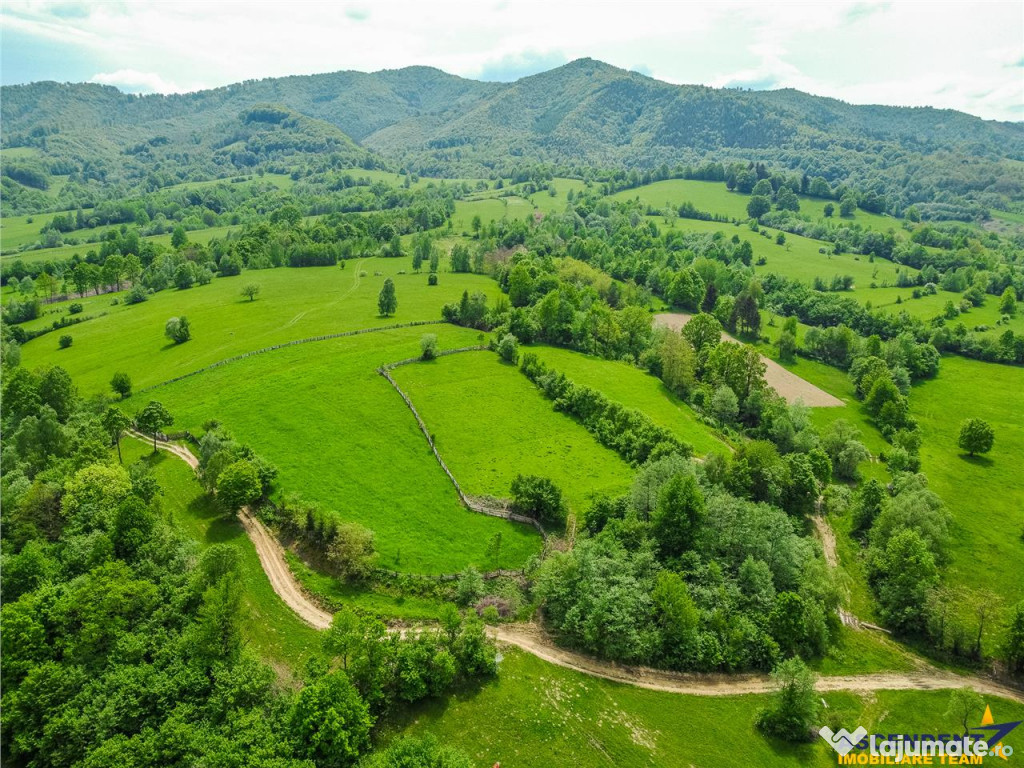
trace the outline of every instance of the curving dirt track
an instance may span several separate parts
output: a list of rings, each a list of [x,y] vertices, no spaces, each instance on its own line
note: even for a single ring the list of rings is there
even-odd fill
[[[642,667],[634,667],[601,660],[561,648],[536,624],[511,624],[487,628],[497,642],[515,646],[547,662],[594,677],[656,691],[701,696],[720,696],[765,693],[774,690],[773,682],[764,675],[704,675],[676,673]],[[920,671],[909,673],[886,673],[852,676],[819,677],[815,686],[819,691],[934,690],[968,686],[979,693],[1024,702],[1024,692],[983,678],[965,676],[926,667]],[[262,566],[276,594],[302,619],[315,628],[324,629],[331,625],[332,615],[319,607],[305,594],[289,568],[280,545],[259,521],[245,509],[238,515],[258,554]],[[158,440],[157,446],[185,461],[195,470],[199,461],[186,447]],[[151,443],[152,439],[133,431],[133,435]]]
[[[790,403],[800,400],[807,406],[816,407],[842,407],[846,403],[788,370],[775,361],[762,355],[761,359],[766,365],[765,378],[767,384]],[[675,330],[680,330],[693,316],[687,313],[662,313],[654,316],[655,324]],[[724,331],[721,335],[723,341],[737,342]]]

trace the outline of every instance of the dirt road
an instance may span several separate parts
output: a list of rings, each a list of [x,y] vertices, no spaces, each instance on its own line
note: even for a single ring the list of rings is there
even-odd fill
[[[761,354],[761,359],[766,364],[765,380],[777,393],[791,403],[801,400],[805,405],[813,407],[843,407],[844,402],[788,370],[775,361]],[[655,324],[677,330],[681,329],[693,316],[687,313],[662,313],[654,316]],[[723,341],[737,342],[736,340],[723,331],[721,336]]]
[[[536,624],[514,624],[489,627],[488,631],[497,642],[515,646],[547,662],[594,677],[652,690],[690,695],[717,696],[763,693],[775,690],[772,681],[764,675],[708,675],[686,674],[618,664],[597,659],[558,647],[551,638]],[[962,676],[931,668],[911,673],[886,673],[852,676],[819,677],[816,686],[819,691],[934,690],[967,686],[984,695],[994,695],[1024,703],[1024,692],[982,678]],[[330,626],[332,615],[319,607],[305,594],[289,568],[280,545],[259,520],[244,510],[239,517],[258,554],[262,567],[276,594],[302,619],[315,628],[323,629]],[[186,447],[159,441],[158,446],[187,462],[194,469],[198,467],[198,460]],[[140,439],[148,439],[134,433]]]

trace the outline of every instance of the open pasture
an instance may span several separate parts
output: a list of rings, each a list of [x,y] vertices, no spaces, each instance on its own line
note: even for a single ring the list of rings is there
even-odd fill
[[[534,353],[553,370],[563,373],[576,384],[598,390],[611,400],[644,413],[657,424],[670,430],[680,439],[692,445],[697,456],[726,450],[727,446],[709,427],[702,423],[694,412],[686,403],[669,391],[659,379],[628,363],[600,358],[556,347],[534,346],[527,349]]]
[[[428,286],[426,273],[412,274],[410,256],[394,259],[377,258],[345,262],[345,267],[287,268],[243,272],[240,276],[216,278],[208,285],[183,290],[170,289],[154,294],[143,304],[108,306],[112,298],[105,294],[96,304],[107,302],[107,314],[74,326],[68,330],[39,337],[23,346],[23,363],[28,367],[58,363],[67,369],[85,395],[105,391],[114,372],[127,371],[137,388],[161,382],[238,354],[295,339],[419,320],[439,320],[442,304],[458,300],[464,290],[481,291],[493,297],[499,290],[493,281],[481,275],[442,273],[438,286]],[[192,327],[192,340],[173,346],[163,335],[167,318],[186,315]],[[379,315],[376,298],[387,277],[394,279],[398,303],[397,314],[386,318]],[[254,302],[240,295],[243,285],[256,282],[262,289]],[[75,341],[70,349],[58,350],[58,335],[70,333]]]
[[[381,364],[418,355],[420,337],[427,331],[437,333],[442,349],[476,343],[476,332],[449,326],[398,329],[291,347],[244,359],[135,396],[123,406],[132,413],[153,398],[163,402],[175,417],[174,430],[187,429],[200,435],[204,423],[213,418],[279,468],[278,487],[337,513],[338,520],[358,522],[374,531],[381,566],[409,572],[452,573],[472,564],[484,570],[519,567],[540,548],[540,537],[533,528],[472,512],[461,506],[453,486],[434,459],[409,409],[377,370]],[[488,551],[489,541],[501,532],[501,548],[496,556]]]
[[[584,427],[570,417],[554,410],[552,405],[518,369],[502,361],[493,353],[480,351],[454,355],[394,369],[392,375],[413,402],[432,434],[439,452],[467,494],[508,498],[511,481],[520,473],[548,477],[560,487],[570,508],[578,514],[586,512],[593,494],[615,495],[629,488],[632,473],[629,465],[610,449],[601,445]]]
[[[638,200],[643,204],[662,210],[666,208],[676,209],[689,201],[698,211],[740,220],[748,219],[747,206],[751,195],[728,190],[724,182],[718,182],[682,179],[670,179],[616,192],[609,198],[616,201]],[[800,214],[814,221],[826,221],[837,226],[854,225],[886,232],[890,229],[900,229],[902,222],[891,217],[871,213],[858,209],[851,217],[839,218],[837,201],[799,195],[800,205]],[[830,202],[837,210],[829,220],[824,217],[824,208]]]
[[[1024,369],[972,360],[956,356],[944,356],[938,376],[914,387],[910,397],[911,414],[918,420],[923,438],[921,451],[922,471],[929,477],[929,487],[944,500],[955,521],[951,531],[951,560],[945,568],[945,581],[972,594],[977,601],[988,600],[995,594],[1006,608],[1024,599],[1024,476],[1021,472],[1021,461],[1024,456]],[[992,425],[996,439],[991,453],[970,458],[956,446],[961,420],[980,417]]]

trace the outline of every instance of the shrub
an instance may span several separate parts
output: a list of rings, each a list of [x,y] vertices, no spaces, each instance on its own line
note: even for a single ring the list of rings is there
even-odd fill
[[[438,276],[436,272],[431,272],[428,276],[428,280],[427,282],[428,286],[436,286],[438,283]]]
[[[186,317],[173,317],[168,320],[165,326],[165,336],[176,344],[180,344],[188,341],[191,337],[190,327]]]
[[[545,522],[559,523],[565,520],[566,510],[560,489],[549,478],[520,474],[512,481],[510,489],[515,510],[520,513]]]
[[[498,353],[502,359],[514,365],[518,362],[518,339],[512,334],[505,334],[499,342],[497,349]]]
[[[125,304],[136,304],[144,302],[148,299],[148,294],[147,289],[140,285],[135,285],[128,294],[125,299]]]
[[[421,360],[433,360],[437,355],[437,350],[438,342],[436,334],[424,334],[421,338],[420,347],[421,345]]]
[[[68,310],[70,314],[78,314],[83,312],[84,308],[82,304],[78,302],[76,302],[69,305]]]
[[[59,348],[64,349],[68,348],[72,345],[73,341],[72,336],[66,334],[59,337]]]

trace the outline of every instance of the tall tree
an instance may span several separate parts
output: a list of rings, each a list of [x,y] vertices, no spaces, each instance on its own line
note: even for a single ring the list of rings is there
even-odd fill
[[[157,436],[162,429],[173,424],[173,417],[161,402],[151,401],[137,414],[135,421],[140,430],[153,436],[153,452],[157,453]]]
[[[110,405],[105,412],[101,420],[102,426],[110,436],[111,440],[117,448],[118,453],[119,463],[122,463],[122,456],[120,446],[120,440],[123,433],[131,424],[129,417],[116,407]]]
[[[387,278],[384,283],[378,298],[378,306],[380,314],[385,317],[395,313],[398,305],[394,282],[391,278]]]

